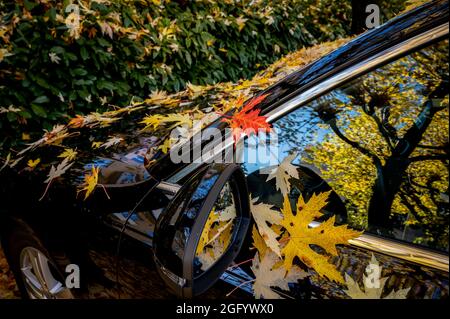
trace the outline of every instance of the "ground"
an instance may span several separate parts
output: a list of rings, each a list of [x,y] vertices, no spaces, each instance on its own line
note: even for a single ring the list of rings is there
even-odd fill
[[[2,250],[0,249],[0,299],[14,299],[19,297],[19,293],[12,273],[9,268],[9,267]]]

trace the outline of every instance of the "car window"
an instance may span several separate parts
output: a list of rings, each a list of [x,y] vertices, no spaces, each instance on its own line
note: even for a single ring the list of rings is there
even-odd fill
[[[339,216],[339,220],[359,229],[396,239],[441,250],[448,251],[448,217],[449,211],[448,182],[449,121],[448,88],[449,71],[448,58],[448,39],[434,44],[374,70],[332,91],[301,107],[273,123],[273,127],[278,137],[278,157],[280,162],[291,154],[292,163],[297,167],[298,176],[289,180],[291,185],[289,196],[293,197],[301,195],[307,198],[314,193],[332,190],[332,197],[328,210]],[[251,195],[280,207],[282,195],[273,193],[278,190],[275,179],[269,179],[262,165],[247,160],[243,166],[248,175]]]

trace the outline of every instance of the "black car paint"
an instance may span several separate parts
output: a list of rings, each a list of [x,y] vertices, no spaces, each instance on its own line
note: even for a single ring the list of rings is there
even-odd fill
[[[35,230],[51,252],[57,255],[62,252],[67,255],[72,262],[79,264],[81,269],[86,269],[84,280],[112,284],[120,271],[121,289],[125,291],[123,296],[135,296],[135,291],[141,291],[140,296],[157,296],[147,288],[155,289],[154,285],[146,286],[143,282],[147,281],[148,272],[155,272],[151,259],[152,230],[157,220],[152,211],[165,208],[170,201],[170,196],[155,188],[159,181],[166,179],[183,168],[187,164],[175,164],[166,156],[159,153],[157,162],[146,172],[142,163],[125,162],[126,154],[132,154],[147,149],[153,142],[149,136],[145,142],[135,131],[131,122],[124,126],[122,132],[128,142],[113,155],[105,151],[103,158],[92,158],[88,151],[82,154],[79,166],[69,174],[52,186],[44,200],[39,200],[46,187],[41,183],[45,176],[5,169],[0,176],[3,183],[0,187],[2,207],[0,209],[0,234],[6,237],[11,225],[11,220],[18,219],[24,220]],[[284,79],[261,93],[269,96],[259,105],[264,115],[285,101],[345,68],[423,32],[448,21],[448,1],[434,1],[394,19],[386,24],[359,37],[342,47]],[[105,161],[109,164],[102,169],[104,173],[108,167],[115,166],[111,174],[100,174],[104,179],[101,183],[106,185],[105,189],[98,187],[91,198],[86,201],[75,194],[84,172],[88,171],[93,163]],[[136,203],[143,199],[140,207],[142,223],[148,223],[148,229],[142,232],[128,228],[130,236],[125,236],[119,243],[119,234],[123,229],[123,222],[111,217],[120,214],[127,217],[136,210]],[[310,284],[308,287],[320,295],[325,294],[337,297],[342,297],[337,287],[320,288],[320,285]],[[429,268],[407,265],[398,265],[398,267],[413,267],[418,277],[425,277],[427,281],[436,277]],[[121,182],[111,176],[127,174],[132,177],[132,182]],[[362,253],[367,259],[368,253],[351,251],[353,261],[358,259]],[[227,125],[218,119],[212,126],[224,129]],[[116,258],[120,248],[121,261],[126,266],[120,266]],[[137,265],[145,265],[130,275],[130,269],[138,269]],[[441,286],[448,291],[448,281]],[[42,157],[50,157],[55,155],[42,153]],[[424,293],[418,292],[415,296],[420,297]],[[327,287],[327,283],[321,282],[322,287]],[[84,139],[80,136],[80,146]]]

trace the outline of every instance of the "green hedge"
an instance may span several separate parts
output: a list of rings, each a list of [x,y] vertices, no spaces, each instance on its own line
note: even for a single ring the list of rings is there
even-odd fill
[[[80,5],[80,28],[67,29],[66,19],[72,17],[65,10],[70,1],[39,0],[0,1],[0,131],[0,148],[14,145],[23,132],[31,133],[49,128],[64,117],[108,108],[112,105],[122,106],[145,97],[155,90],[177,91],[185,87],[186,83],[205,84],[249,78],[285,53],[320,42],[345,36],[349,33],[351,12],[350,1],[320,0],[241,1],[233,0],[211,1],[177,1],[147,0],[135,1],[79,0],[73,2]],[[389,2],[388,8],[398,12],[402,7],[402,1]]]

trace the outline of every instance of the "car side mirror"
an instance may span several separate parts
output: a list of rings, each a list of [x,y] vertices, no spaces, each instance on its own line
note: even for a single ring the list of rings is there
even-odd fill
[[[250,216],[249,197],[247,189],[245,175],[237,164],[210,164],[199,171],[183,186],[159,218],[155,229],[154,246],[154,257],[159,274],[165,281],[179,296],[188,298],[201,294],[215,283],[236,257],[240,250],[250,224]]]

